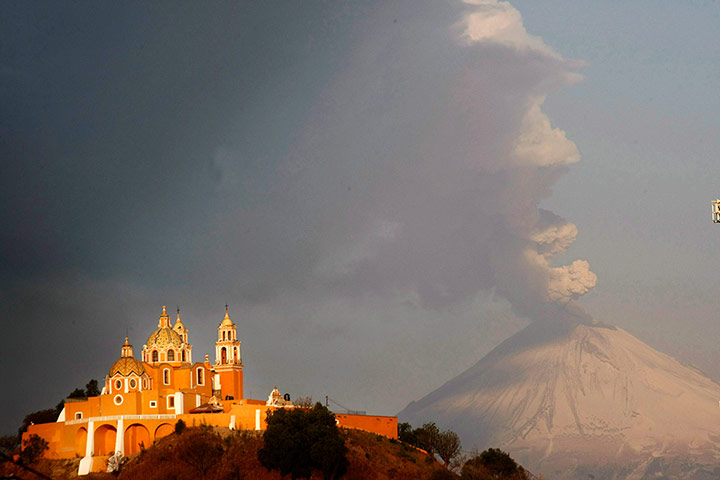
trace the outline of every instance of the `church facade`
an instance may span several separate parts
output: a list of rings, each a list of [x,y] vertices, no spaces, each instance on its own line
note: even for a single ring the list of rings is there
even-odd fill
[[[173,324],[164,306],[156,327],[143,346],[138,360],[127,336],[121,348],[120,357],[110,368],[99,396],[82,399],[67,399],[62,412],[55,423],[30,425],[23,438],[35,433],[49,442],[49,449],[44,456],[51,458],[67,458],[82,457],[79,475],[105,469],[109,456],[133,454],[150,445],[156,439],[174,432],[174,424],[181,419],[189,426],[205,424],[233,429],[265,430],[267,411],[279,408],[295,408],[290,401],[274,399],[275,389],[267,400],[245,399],[243,392],[243,367],[240,342],[237,336],[237,329],[226,307],[224,319],[219,323],[214,364],[206,354],[203,362],[194,362],[188,331],[181,320],[179,312]],[[397,439],[397,417],[342,414],[336,414],[336,420],[341,427],[362,429]]]

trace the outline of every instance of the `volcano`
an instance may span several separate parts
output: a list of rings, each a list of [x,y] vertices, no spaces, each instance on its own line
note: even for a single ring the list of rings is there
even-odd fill
[[[460,434],[465,449],[497,447],[507,451],[532,472],[554,479],[631,479],[660,478],[689,479],[720,478],[720,385],[698,370],[652,348],[617,326],[562,322],[535,322],[503,342],[469,369],[420,400],[409,404],[398,416],[416,426],[431,420]]]

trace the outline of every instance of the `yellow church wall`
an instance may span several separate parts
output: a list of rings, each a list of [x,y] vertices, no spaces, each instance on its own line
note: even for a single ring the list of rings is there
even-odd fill
[[[237,369],[221,370],[220,368],[216,368],[216,372],[219,376],[223,401],[228,396],[232,396],[235,401],[243,398],[243,373],[241,369]]]

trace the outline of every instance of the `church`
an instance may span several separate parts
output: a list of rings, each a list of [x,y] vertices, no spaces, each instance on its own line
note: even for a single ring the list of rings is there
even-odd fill
[[[31,425],[23,438],[36,434],[48,441],[49,449],[44,455],[49,458],[81,458],[79,475],[105,470],[109,456],[127,456],[151,445],[154,440],[172,433],[176,422],[181,419],[189,426],[204,424],[236,430],[265,430],[267,412],[279,408],[295,408],[289,398],[281,396],[276,387],[266,400],[245,399],[243,392],[243,363],[237,329],[226,306],[224,317],[217,327],[217,340],[215,344],[215,362],[211,364],[207,353],[202,362],[194,362],[188,330],[181,320],[179,310],[174,324],[163,306],[156,328],[149,336],[137,359],[127,336],[120,348],[120,357],[109,369],[100,395],[83,399],[68,398],[58,419],[54,423]],[[362,429],[392,438],[397,438],[397,417],[335,413],[339,427]]]

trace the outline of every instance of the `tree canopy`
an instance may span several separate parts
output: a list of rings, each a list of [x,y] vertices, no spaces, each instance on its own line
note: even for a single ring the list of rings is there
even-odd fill
[[[402,441],[427,451],[429,455],[433,456],[437,455],[443,462],[446,469],[450,467],[451,462],[461,455],[461,443],[458,435],[451,430],[441,431],[434,422],[429,422],[418,428],[413,429],[409,423],[402,423],[398,424],[398,438]]]
[[[499,449],[491,448],[468,460],[463,466],[461,473],[461,480],[525,480],[529,477],[526,471],[512,459],[509,454]]]
[[[336,423],[334,415],[319,403],[310,409],[281,409],[268,413],[267,428],[263,435],[264,445],[258,452],[258,458],[261,464],[270,470],[278,470],[284,475],[290,474],[294,478],[309,478],[313,470],[322,470],[325,479],[340,478],[347,470],[347,449]]]

